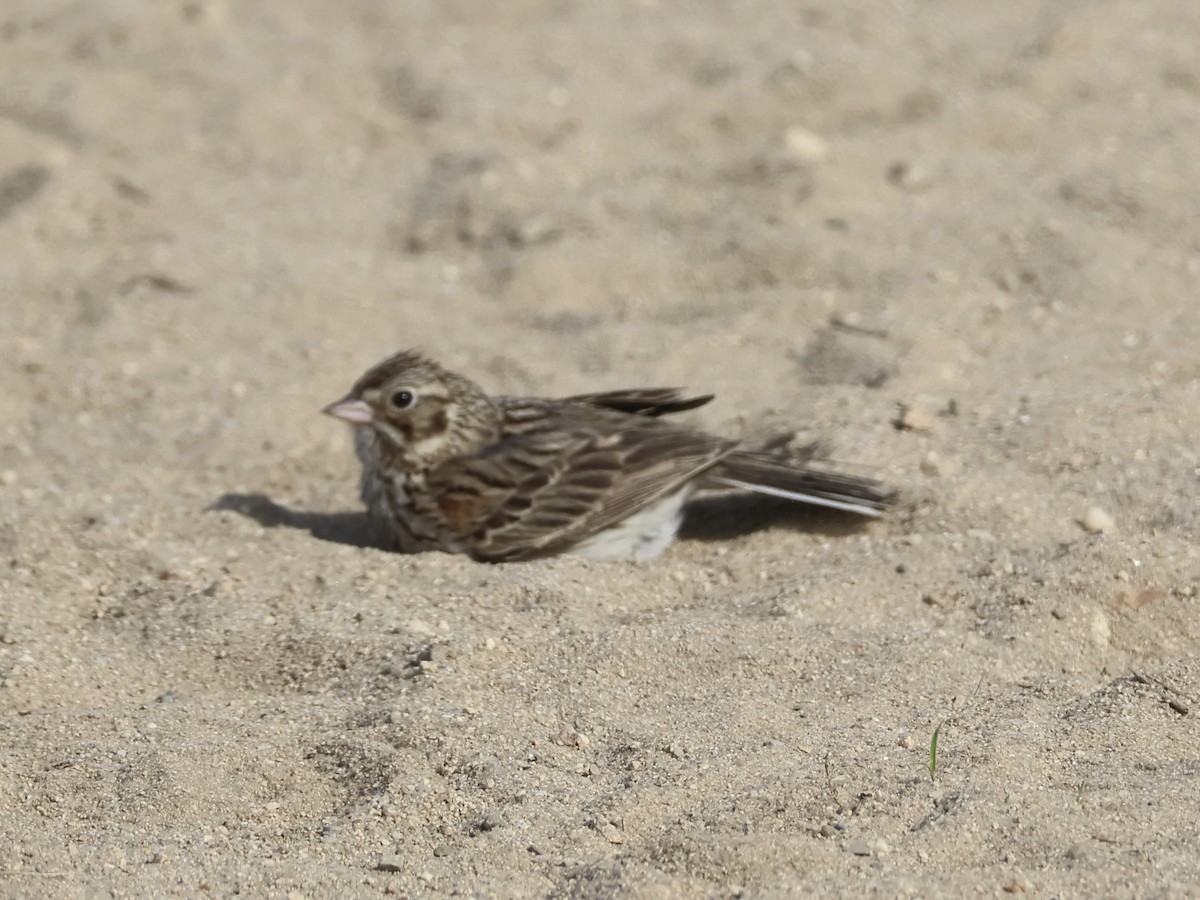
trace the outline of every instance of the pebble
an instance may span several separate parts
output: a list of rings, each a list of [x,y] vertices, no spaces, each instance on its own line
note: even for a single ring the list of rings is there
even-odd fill
[[[600,830],[603,837],[610,843],[616,845],[624,843],[624,838],[622,833],[613,823],[605,823]]]
[[[529,246],[547,243],[551,242],[562,234],[562,230],[549,216],[539,215],[531,218],[523,222],[510,234],[510,238],[516,246]]]
[[[852,853],[857,857],[869,857],[871,853],[871,845],[867,842],[859,838],[857,838],[851,841],[847,841],[846,848],[846,852]]]
[[[586,747],[589,742],[587,737],[579,732],[569,724],[564,724],[557,734],[553,738],[554,742],[563,746],[570,747]]]
[[[864,857],[872,856],[872,847],[867,841],[860,839],[855,839],[848,842],[846,846],[846,850],[853,855]]]
[[[815,163],[823,161],[828,157],[830,150],[829,143],[819,135],[801,126],[792,126],[787,129],[784,136],[784,143],[787,150],[794,157],[804,162]]]
[[[935,415],[926,404],[919,403],[905,404],[896,423],[900,429],[918,432],[927,432],[933,429],[935,422]]]
[[[1003,885],[1003,890],[1007,893],[1028,893],[1033,889],[1033,885],[1026,876],[1021,873]]]
[[[1158,589],[1144,589],[1142,590],[1128,592],[1122,599],[1123,605],[1132,610],[1138,610],[1150,603],[1166,598],[1168,595],[1165,591]]]
[[[16,471],[12,469],[5,469],[0,474],[0,484],[7,486],[15,484],[17,480],[18,476]]]
[[[388,872],[400,872],[404,871],[404,858],[398,854],[384,854],[375,867],[377,871]]]
[[[410,634],[418,636],[431,636],[435,634],[435,630],[431,624],[419,618],[414,618],[405,623],[404,630]]]
[[[934,173],[930,167],[920,162],[899,161],[892,164],[887,170],[887,180],[893,185],[909,193],[919,193],[927,191],[932,188],[935,182]]]
[[[1116,527],[1115,521],[1109,513],[1098,505],[1090,505],[1078,523],[1089,533],[1112,533]]]
[[[920,464],[920,469],[923,474],[932,477],[938,477],[944,473],[944,467],[941,458],[936,452],[931,450],[925,455]]]

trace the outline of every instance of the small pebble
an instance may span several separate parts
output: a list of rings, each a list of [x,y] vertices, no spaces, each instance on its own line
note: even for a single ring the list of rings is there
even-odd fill
[[[794,126],[787,129],[784,138],[785,147],[792,156],[804,162],[815,163],[823,161],[828,157],[830,150],[828,142],[819,135],[800,126]]]
[[[933,187],[935,180],[934,173],[927,165],[917,162],[898,161],[889,167],[887,173],[887,180],[893,185],[909,193],[920,193],[928,190]]]
[[[848,842],[846,846],[846,850],[853,855],[864,857],[872,856],[872,847],[867,841],[860,839],[855,839]]]
[[[553,738],[554,742],[563,746],[572,747],[586,747],[588,743],[587,737],[579,732],[569,724],[564,724],[557,734]]]
[[[380,858],[375,867],[377,871],[388,872],[400,872],[404,870],[405,859],[398,854],[386,854]]]
[[[421,619],[415,618],[404,624],[404,630],[410,634],[420,636],[431,636],[435,634],[435,630],[431,624]]]
[[[917,432],[926,432],[931,431],[935,423],[934,413],[926,406],[920,403],[907,404],[902,408],[901,413],[896,422],[897,428]]]
[[[920,469],[923,474],[932,477],[937,477],[943,474],[944,470],[942,461],[940,457],[936,452],[931,450],[925,456],[920,464]]]
[[[1002,889],[1007,893],[1027,893],[1033,889],[1032,883],[1023,874],[1019,874],[1014,878],[1004,884]]]
[[[0,474],[0,484],[7,486],[15,484],[18,478],[17,472],[12,469],[5,469]]]
[[[1165,591],[1158,589],[1144,589],[1127,593],[1123,598],[1123,603],[1128,609],[1138,610],[1150,603],[1166,598],[1168,595]]]
[[[1112,533],[1116,527],[1115,521],[1110,514],[1098,505],[1090,505],[1079,523],[1088,533]]]

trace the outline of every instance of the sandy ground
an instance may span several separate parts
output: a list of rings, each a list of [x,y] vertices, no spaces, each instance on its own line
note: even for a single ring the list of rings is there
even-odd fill
[[[6,0],[0,8],[0,738],[0,894],[6,897],[167,895],[696,897],[850,895],[1196,896],[1200,890],[1200,534],[1197,523],[1200,347],[1200,20],[1193,0],[752,2],[510,2]],[[348,430],[317,413],[370,364],[398,347],[418,347],[498,392],[559,393],[665,383],[718,394],[692,421],[751,441],[784,435],[904,489],[895,515],[866,525],[841,515],[716,502],[694,508],[686,538],[649,565],[558,560],[495,567],[437,554],[406,558],[377,549],[359,510]],[[929,744],[940,723],[935,779]]]

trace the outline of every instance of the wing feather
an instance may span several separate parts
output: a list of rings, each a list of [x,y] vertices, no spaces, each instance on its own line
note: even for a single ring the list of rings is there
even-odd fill
[[[581,403],[621,412],[654,417],[694,409],[704,405],[713,399],[714,395],[683,397],[683,388],[635,388],[605,392],[582,394],[565,398],[564,402]]]
[[[513,420],[516,429],[479,454],[447,461],[430,475],[431,495],[456,497],[454,528],[477,559],[506,560],[558,552],[628,517],[681,486],[728,454],[737,443],[656,419],[653,414],[637,415],[578,404],[549,404],[541,420],[531,415],[524,404]],[[462,502],[463,496],[474,496],[472,505]]]

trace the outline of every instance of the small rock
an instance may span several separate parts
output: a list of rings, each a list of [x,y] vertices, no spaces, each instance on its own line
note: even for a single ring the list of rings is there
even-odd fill
[[[1029,893],[1034,887],[1027,877],[1022,874],[1019,874],[1003,885],[1003,890],[1007,893]]]
[[[607,841],[612,844],[617,845],[624,843],[624,838],[622,833],[613,823],[606,823],[601,827],[600,832]]]
[[[405,623],[404,629],[407,633],[418,636],[423,636],[427,637],[435,634],[435,630],[432,625],[425,621],[418,618],[414,618]]]
[[[855,839],[848,842],[845,849],[854,856],[868,857],[872,855],[872,847],[867,841],[860,839]]]
[[[510,231],[509,238],[513,246],[528,246],[549,243],[561,236],[562,230],[554,220],[545,215],[538,215],[522,222]]]
[[[405,860],[400,854],[387,854],[381,857],[375,868],[377,871],[394,873],[404,871],[405,865]]]
[[[790,154],[801,161],[811,163],[821,162],[828,157],[830,149],[828,142],[819,135],[800,126],[788,127],[784,137],[785,147]]]
[[[579,732],[569,724],[564,724],[557,734],[553,737],[553,742],[565,747],[577,747],[581,748],[586,747],[589,742],[587,737]]]
[[[1128,592],[1122,599],[1123,605],[1132,610],[1138,610],[1150,603],[1164,599],[1169,595],[1165,591],[1158,589],[1144,589],[1142,590]]]
[[[919,193],[929,190],[934,184],[936,179],[931,168],[920,162],[897,161],[888,168],[887,179],[891,184],[909,193]]]
[[[1112,516],[1099,505],[1090,505],[1078,523],[1089,533],[1112,533],[1116,528],[1116,523]]]
[[[928,406],[918,402],[902,406],[900,414],[895,423],[899,429],[917,432],[930,432],[935,425],[935,416]]]
[[[480,821],[478,826],[480,831],[485,832],[490,832],[500,827],[503,823],[503,819],[499,812],[494,810],[486,813]]]
[[[5,469],[0,474],[0,484],[6,486],[10,486],[16,483],[18,476],[17,472],[12,469]]]
[[[920,469],[923,474],[932,477],[937,477],[943,474],[944,470],[942,461],[940,457],[936,452],[931,450],[925,455],[920,464]]]

